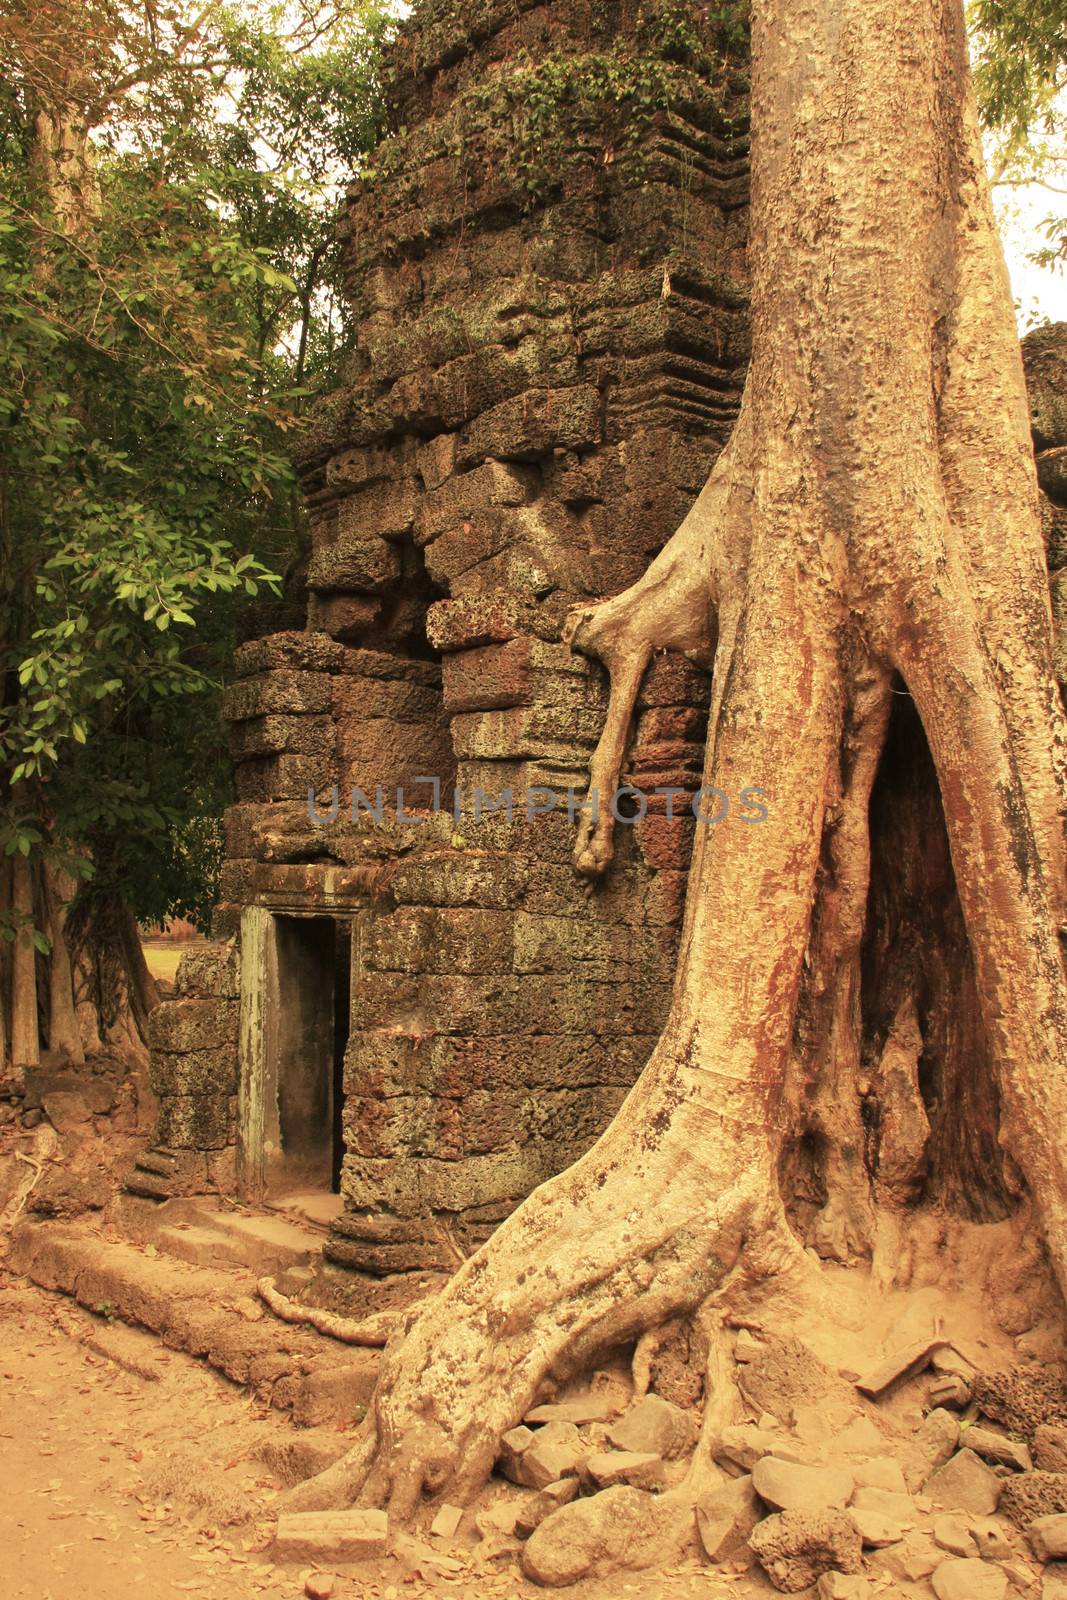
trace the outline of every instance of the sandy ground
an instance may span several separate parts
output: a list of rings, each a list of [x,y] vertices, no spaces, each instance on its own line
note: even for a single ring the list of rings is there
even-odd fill
[[[131,1595],[236,1600],[263,1595],[300,1597],[309,1571],[275,1567],[266,1554],[278,1484],[250,1454],[260,1439],[288,1426],[194,1360],[166,1350],[145,1333],[140,1363],[154,1378],[132,1374],[80,1342],[105,1325],[5,1272],[0,1275],[0,1372],[4,1381],[0,1422],[0,1590],[6,1600],[127,1600]],[[477,1563],[472,1554],[429,1552],[335,1576],[334,1593],[338,1600],[402,1600],[408,1597],[453,1595],[466,1600],[533,1600],[547,1592],[519,1580],[509,1563]],[[695,1568],[671,1573],[619,1575],[609,1583],[589,1582],[565,1592],[580,1600],[613,1600],[621,1594],[643,1600],[716,1600],[773,1593],[761,1580],[732,1582]]]

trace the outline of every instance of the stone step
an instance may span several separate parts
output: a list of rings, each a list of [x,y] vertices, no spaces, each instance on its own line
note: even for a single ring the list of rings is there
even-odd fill
[[[321,1252],[322,1234],[274,1215],[258,1216],[203,1205],[186,1212],[188,1218],[161,1226],[155,1234],[157,1248],[170,1255],[199,1266],[233,1266],[246,1268],[257,1277],[277,1275],[292,1267],[310,1266]]]
[[[246,1269],[203,1267],[100,1232],[97,1223],[23,1221],[13,1231],[7,1265],[47,1290],[62,1292],[92,1312],[158,1333],[165,1346],[201,1359],[234,1382],[250,1388],[261,1402],[290,1413],[299,1426],[351,1425],[362,1419],[376,1383],[381,1351],[339,1344],[307,1327],[279,1322],[254,1295],[254,1276]]]

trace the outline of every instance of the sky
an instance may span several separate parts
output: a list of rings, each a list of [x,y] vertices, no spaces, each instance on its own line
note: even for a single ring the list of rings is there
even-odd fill
[[[1067,321],[1067,274],[1061,266],[1057,271],[1037,266],[1027,258],[1047,242],[1041,230],[1041,224],[1050,214],[1061,213],[1067,202],[1062,197],[1035,183],[1013,190],[994,189],[994,200],[1016,303],[1020,333],[1045,320]]]

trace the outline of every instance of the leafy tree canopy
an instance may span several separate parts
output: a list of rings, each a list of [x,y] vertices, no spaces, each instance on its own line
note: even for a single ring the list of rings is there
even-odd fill
[[[375,63],[390,17],[371,0],[339,0],[333,5],[124,0],[3,0],[0,7],[0,766],[7,781],[0,836],[6,854],[56,852],[93,876],[94,892],[121,895],[142,919],[203,910],[211,903],[227,771],[221,748],[216,695],[239,611],[251,595],[280,588],[277,575],[300,540],[299,511],[288,454],[305,394],[328,377],[342,350],[336,307],[340,266],[334,232],[337,184],[375,140],[379,111]]]

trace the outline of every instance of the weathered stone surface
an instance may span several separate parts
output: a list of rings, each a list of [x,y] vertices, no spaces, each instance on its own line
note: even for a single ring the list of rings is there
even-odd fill
[[[1033,1464],[1030,1452],[1026,1445],[1015,1441],[989,1428],[974,1425],[963,1431],[962,1438],[969,1449],[987,1461],[1001,1463],[1021,1472],[1032,1471]]]
[[[1024,1532],[1035,1517],[1067,1512],[1067,1473],[1036,1471],[1030,1473],[1013,1476],[1004,1481],[998,1510]]]
[[[948,1462],[933,1473],[924,1486],[924,1491],[935,1504],[950,1510],[966,1511],[979,1516],[992,1515],[996,1510],[1001,1495],[1002,1481],[976,1454],[968,1449],[962,1449]]]
[[[905,1535],[904,1539],[883,1549],[872,1551],[868,1559],[873,1571],[898,1583],[918,1583],[929,1576],[944,1561],[944,1552],[936,1546],[931,1538],[916,1531]]]
[[[529,1412],[525,1420],[528,1425],[539,1425],[554,1422],[568,1422],[576,1426],[587,1423],[608,1421],[617,1414],[617,1403],[609,1392],[594,1392],[587,1395],[539,1405]]]
[[[749,1539],[750,1547],[776,1588],[785,1593],[798,1593],[814,1585],[823,1573],[836,1569],[847,1576],[862,1572],[862,1548],[859,1532],[845,1512],[837,1510],[794,1510],[779,1513],[765,1519],[756,1526]]]
[[[720,1486],[700,1499],[695,1507],[698,1535],[708,1560],[714,1563],[724,1561],[746,1542],[752,1530],[764,1515],[763,1507],[752,1486],[751,1475],[745,1475]]]
[[[1003,1600],[1007,1593],[1008,1583],[1006,1575],[997,1568],[981,1560],[964,1558],[946,1560],[932,1573],[931,1582],[937,1600]]]
[[[537,1430],[532,1441],[521,1454],[520,1463],[521,1482],[532,1488],[542,1490],[555,1481],[577,1474],[589,1451],[572,1422],[552,1422]]]
[[[1033,1454],[1035,1467],[1043,1471],[1057,1473],[1067,1472],[1067,1428],[1061,1424],[1040,1424],[1035,1431],[1033,1441]]]
[[[866,1579],[860,1576],[850,1576],[837,1572],[827,1572],[820,1577],[817,1587],[818,1600],[864,1600],[872,1592]]]
[[[371,1510],[286,1513],[279,1517],[273,1550],[276,1559],[285,1562],[357,1561],[385,1555],[387,1545],[388,1527],[386,1512]]]
[[[663,1459],[655,1453],[618,1450],[590,1454],[583,1462],[583,1473],[601,1490],[620,1484],[626,1484],[643,1489],[661,1488],[665,1480]]]
[[[881,1548],[895,1544],[903,1538],[904,1528],[901,1523],[878,1512],[850,1506],[847,1511],[860,1534],[864,1548]]]
[[[523,1549],[522,1564],[526,1576],[543,1585],[565,1586],[602,1571],[635,1570],[672,1563],[684,1547],[691,1531],[691,1514],[637,1489],[619,1486],[562,1507],[539,1525]]]
[[[854,1480],[850,1471],[835,1467],[815,1467],[791,1462],[768,1455],[756,1462],[752,1472],[752,1484],[757,1494],[769,1505],[781,1511],[810,1511],[845,1507],[853,1493]],[[860,1491],[869,1494],[876,1491]]]
[[[464,1513],[463,1508],[445,1502],[437,1512],[430,1526],[430,1534],[446,1539],[452,1539],[456,1533]]]
[[[161,1002],[150,1014],[147,1027],[149,1048],[154,1050],[180,1052],[204,1049],[210,1050],[236,1044],[238,1009],[234,1002],[219,998],[190,998]]]
[[[878,1456],[867,1459],[849,1461],[848,1467],[854,1478],[857,1488],[876,1488],[902,1495],[907,1495],[907,1486],[900,1464],[893,1456]]]
[[[895,1521],[904,1529],[914,1526],[917,1520],[917,1510],[909,1494],[873,1486],[864,1486],[856,1489],[851,1502],[852,1508]]]
[[[1067,1513],[1056,1513],[1036,1518],[1030,1524],[1028,1531],[1029,1541],[1034,1554],[1039,1561],[1046,1562],[1067,1558]]]
[[[966,1516],[958,1513],[942,1514],[935,1518],[933,1524],[933,1537],[936,1544],[950,1554],[962,1558],[977,1555],[975,1543],[971,1535]]]
[[[515,1525],[515,1531],[522,1537],[528,1537],[552,1513],[577,1498],[580,1486],[577,1476],[557,1480],[529,1499],[522,1507]]]
[[[690,1414],[656,1394],[648,1394],[622,1416],[608,1431],[608,1438],[616,1448],[626,1451],[650,1452],[671,1461],[690,1453],[695,1446],[699,1431],[696,1421]]]
[[[957,1447],[960,1429],[959,1418],[943,1408],[937,1408],[927,1415],[914,1436],[899,1457],[908,1488],[914,1492],[922,1486],[933,1471],[950,1459]]]
[[[236,1093],[238,1071],[236,1045],[224,1045],[214,1049],[197,1049],[181,1052],[167,1052],[155,1050],[151,1053],[149,1067],[149,1083],[157,1095],[228,1095]]]

